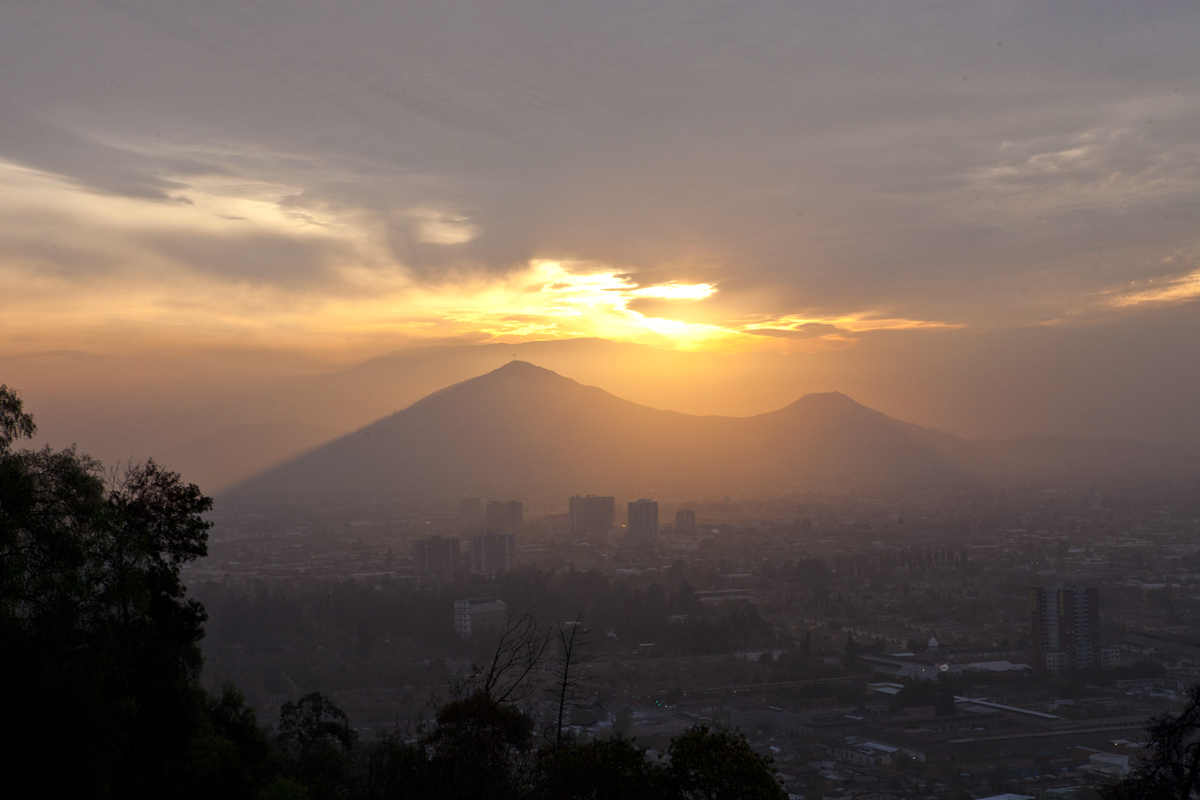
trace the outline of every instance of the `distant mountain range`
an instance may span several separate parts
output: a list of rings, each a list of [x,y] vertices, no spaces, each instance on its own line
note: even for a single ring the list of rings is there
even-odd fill
[[[160,464],[183,475],[188,482],[198,484],[205,493],[217,492],[266,470],[337,436],[337,431],[292,420],[271,423],[234,425],[194,439],[154,457]]]
[[[524,361],[514,361],[487,374],[444,388],[402,410],[316,448],[233,487],[223,496],[226,501],[299,502],[422,494],[548,499],[582,493],[675,498],[733,494],[760,498],[798,491],[896,490],[973,485],[1001,478],[1099,480],[1118,474],[1142,474],[1180,468],[1180,458],[1166,447],[1120,440],[1091,441],[1068,437],[1033,437],[1002,441],[969,440],[892,419],[839,393],[810,394],[779,410],[750,417],[695,416],[638,405]]]

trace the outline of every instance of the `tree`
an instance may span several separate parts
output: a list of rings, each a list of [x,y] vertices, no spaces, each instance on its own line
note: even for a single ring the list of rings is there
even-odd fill
[[[0,713],[12,730],[22,731],[1,755],[7,788],[16,795],[105,794],[126,797],[180,795],[191,742],[200,732],[206,711],[204,694],[196,687],[205,614],[200,604],[186,599],[179,573],[182,565],[205,554],[209,524],[201,516],[212,504],[197,488],[151,462],[105,473],[100,463],[73,450],[11,451],[16,439],[31,436],[37,430],[14,391],[0,386],[0,653],[0,684],[11,688],[0,696]],[[34,770],[48,751],[72,769]]]
[[[21,438],[32,438],[36,433],[36,428],[32,416],[23,411],[23,404],[15,390],[11,390],[5,385],[0,383],[0,455],[7,453],[13,442]]]
[[[472,674],[458,691],[461,695],[480,691],[493,705],[519,701],[529,696],[535,689],[531,679],[539,667],[551,641],[551,634],[540,632],[532,610],[528,610],[519,617],[509,619],[499,637],[487,665],[473,665]]]
[[[421,737],[421,743],[431,755],[429,792],[435,797],[503,800],[519,796],[528,776],[534,729],[533,720],[513,705],[535,692],[534,679],[550,644],[550,634],[539,629],[531,609],[519,617],[510,619],[499,637],[487,663],[474,665],[470,677],[452,687],[452,699],[438,708],[435,726]]]
[[[381,737],[368,746],[362,758],[362,776],[359,788],[359,796],[366,798],[373,797],[391,800],[416,800],[433,796],[429,790],[431,783],[429,755],[419,741],[407,741],[398,730]]]
[[[1187,705],[1177,717],[1165,713],[1155,718],[1148,724],[1149,756],[1123,779],[1105,788],[1102,795],[1107,800],[1140,800],[1144,798],[1156,798],[1185,800],[1200,797],[1200,683],[1192,687]]]
[[[258,724],[253,710],[246,707],[244,696],[231,684],[225,684],[220,697],[205,698],[199,733],[189,745],[188,768],[184,797],[200,799],[214,797],[249,800],[256,797],[269,773],[270,744],[265,732]]]
[[[519,798],[528,771],[534,728],[532,719],[513,706],[494,702],[481,690],[443,705],[437,711],[436,726],[422,738],[422,743],[432,755],[430,794],[435,797],[480,800]]]
[[[578,667],[584,662],[590,660],[595,656],[582,651],[586,646],[586,632],[581,625],[581,618],[577,617],[575,621],[558,625],[555,630],[558,646],[558,653],[553,657],[550,670],[553,681],[552,687],[557,708],[556,725],[554,739],[556,745],[562,744],[565,712],[568,707],[581,707],[579,702],[582,692],[582,680],[578,673]]]
[[[536,778],[530,795],[538,800],[624,800],[631,797],[640,800],[668,799],[672,796],[666,774],[647,760],[645,750],[624,738],[615,738],[544,749],[539,755]]]
[[[348,757],[357,743],[358,735],[350,728],[347,715],[328,698],[318,692],[306,694],[296,702],[287,702],[281,707],[278,740],[281,746],[285,777],[297,780],[316,798],[336,797],[347,776]]]
[[[670,750],[671,761],[670,775],[685,800],[786,800],[787,796],[777,780],[772,761],[760,756],[753,751],[742,734],[724,729],[712,730],[701,724],[690,729],[672,743]]]
[[[282,705],[280,713],[279,736],[304,754],[316,746],[336,745],[346,749],[352,748],[357,739],[357,734],[350,728],[347,715],[330,700],[317,691],[304,696],[297,702],[287,702]]]

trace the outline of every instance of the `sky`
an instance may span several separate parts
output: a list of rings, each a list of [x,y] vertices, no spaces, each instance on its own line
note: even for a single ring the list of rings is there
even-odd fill
[[[796,391],[842,381],[887,410],[971,435],[1054,431],[1170,439],[1200,400],[1200,375],[1188,359],[1200,346],[1200,13],[1196,2],[773,2],[514,0],[506,3],[383,0],[0,2],[0,366],[49,353],[83,353],[140,364],[140,379],[171,370],[309,371],[346,365],[403,347],[595,337],[690,353],[777,354],[821,364],[821,381],[796,379]],[[71,361],[18,376],[31,396],[68,396],[82,386]],[[985,358],[1003,361],[1004,397],[1026,409],[1001,426],[986,422],[996,397],[979,371]],[[1126,392],[1131,375],[1160,394],[1092,413],[1106,392]],[[1046,349],[1113,385],[1070,384]],[[926,394],[870,377],[899,370],[921,377]],[[1062,409],[1051,425],[1037,417],[1049,393]],[[743,387],[746,413],[756,409],[753,389]]]

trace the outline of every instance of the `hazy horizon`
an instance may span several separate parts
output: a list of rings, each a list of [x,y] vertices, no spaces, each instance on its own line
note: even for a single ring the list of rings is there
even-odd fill
[[[219,492],[352,431],[366,430],[423,399],[494,373],[515,358],[558,375],[569,384],[590,387],[637,408],[683,413],[692,419],[746,420],[771,415],[807,397],[836,393],[902,423],[957,435],[965,442],[1015,442],[1032,437],[1076,437],[1081,441],[1154,441],[1153,437],[1111,436],[1074,425],[1057,431],[1052,424],[1062,418],[1043,407],[1039,429],[1020,430],[1037,397],[1024,397],[1015,417],[998,420],[985,417],[994,403],[1013,399],[1011,394],[968,396],[970,407],[950,407],[945,396],[936,408],[922,394],[924,380],[910,381],[905,387],[910,397],[870,394],[871,375],[855,375],[833,365],[811,363],[812,356],[766,354],[728,355],[663,351],[641,345],[586,339],[487,345],[419,347],[396,351],[346,369],[327,373],[265,375],[169,373],[157,386],[131,386],[99,403],[79,404],[76,384],[40,398],[49,414],[37,413],[42,435],[34,443],[62,447],[72,443],[109,463],[154,458],[210,492]],[[113,374],[111,361],[81,353],[45,355],[51,368],[74,360],[76,368],[94,366],[103,379]],[[1190,464],[1199,448],[1184,439],[1163,437],[1159,460]],[[1082,479],[1049,464],[1060,457],[1029,452],[1017,459],[1046,472],[1043,480]],[[984,416],[964,434],[930,412],[948,409],[962,421],[965,412]],[[570,424],[608,430],[614,421],[601,411]],[[969,457],[973,469],[1012,471],[1012,465],[1000,468],[994,455]],[[658,434],[651,428],[609,432],[650,442]],[[532,408],[550,400],[532,385],[522,401]],[[430,456],[451,445],[467,419],[445,430],[445,441]],[[522,452],[550,446],[532,444],[539,436],[537,428],[527,430]],[[1131,471],[1141,472],[1144,453],[1129,453]],[[561,467],[563,475],[587,470],[585,461]],[[1087,472],[1086,460],[1067,456],[1073,470]],[[720,449],[740,446],[723,439],[708,443]],[[490,450],[481,444],[474,455],[462,456],[472,462]],[[502,417],[492,421],[495,428],[509,428],[512,421]],[[512,443],[494,448],[516,458]],[[864,392],[843,391],[848,383]]]
[[[973,439],[1010,439],[1033,435],[1072,435],[1090,439],[1128,438],[1194,449],[1200,441],[1200,423],[1186,406],[1160,395],[1153,381],[1128,381],[1128,374],[1153,372],[1156,364],[1132,348],[1112,356],[1127,359],[1124,368],[1085,369],[1073,357],[1085,340],[1043,346],[1058,333],[1032,329],[1023,335],[1044,342],[1030,351],[999,335],[970,349],[943,346],[940,359],[905,358],[905,341],[867,342],[849,354],[725,354],[671,351],[601,340],[558,340],[486,346],[413,347],[349,365],[278,360],[256,373],[253,355],[237,354],[225,367],[211,358],[198,364],[166,358],[148,359],[75,352],[0,357],[6,381],[22,393],[40,421],[40,442],[62,447],[73,443],[106,461],[163,457],[225,435],[233,451],[212,450],[208,460],[227,458],[244,446],[232,434],[245,425],[269,429],[274,446],[254,460],[239,457],[233,474],[244,477],[249,464],[266,465],[322,440],[312,432],[321,430],[332,436],[362,427],[443,387],[482,374],[512,358],[512,354],[641,405],[699,415],[748,416],[778,410],[808,393],[839,392],[897,419]],[[1012,378],[1036,370],[1044,377],[1044,385],[1031,391]],[[1173,376],[1181,391],[1193,376],[1184,371]],[[1155,347],[1160,362],[1173,357],[1168,349]]]

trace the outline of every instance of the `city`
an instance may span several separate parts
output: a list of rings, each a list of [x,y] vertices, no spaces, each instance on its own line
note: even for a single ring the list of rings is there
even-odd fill
[[[1176,708],[1200,672],[1200,511],[1194,485],[1121,485],[1067,489],[1018,488],[902,498],[799,497],[760,502],[724,500],[667,504],[641,499],[617,505],[615,497],[572,496],[561,511],[526,512],[519,500],[431,499],[351,512],[333,507],[307,515],[250,514],[218,520],[210,557],[185,575],[213,615],[205,645],[211,683],[235,679],[268,719],[285,699],[310,684],[326,687],[363,731],[417,718],[479,656],[498,626],[529,608],[548,623],[581,622],[595,658],[581,666],[588,694],[571,713],[571,730],[584,739],[624,733],[655,753],[696,721],[718,722],[744,730],[756,750],[775,759],[789,793],[801,796],[903,796],[963,789],[1068,798],[1126,772],[1136,761],[1148,717]],[[270,633],[260,628],[275,603],[304,619],[308,630]],[[415,625],[396,606],[402,603],[437,622]],[[317,593],[342,595],[324,610],[313,599]],[[548,711],[545,698],[533,697],[534,714]]]
[[[2,797],[141,800],[1200,800],[1200,2],[809,0],[112,0],[92,2],[0,2],[0,687],[0,716],[13,732],[0,750]]]

